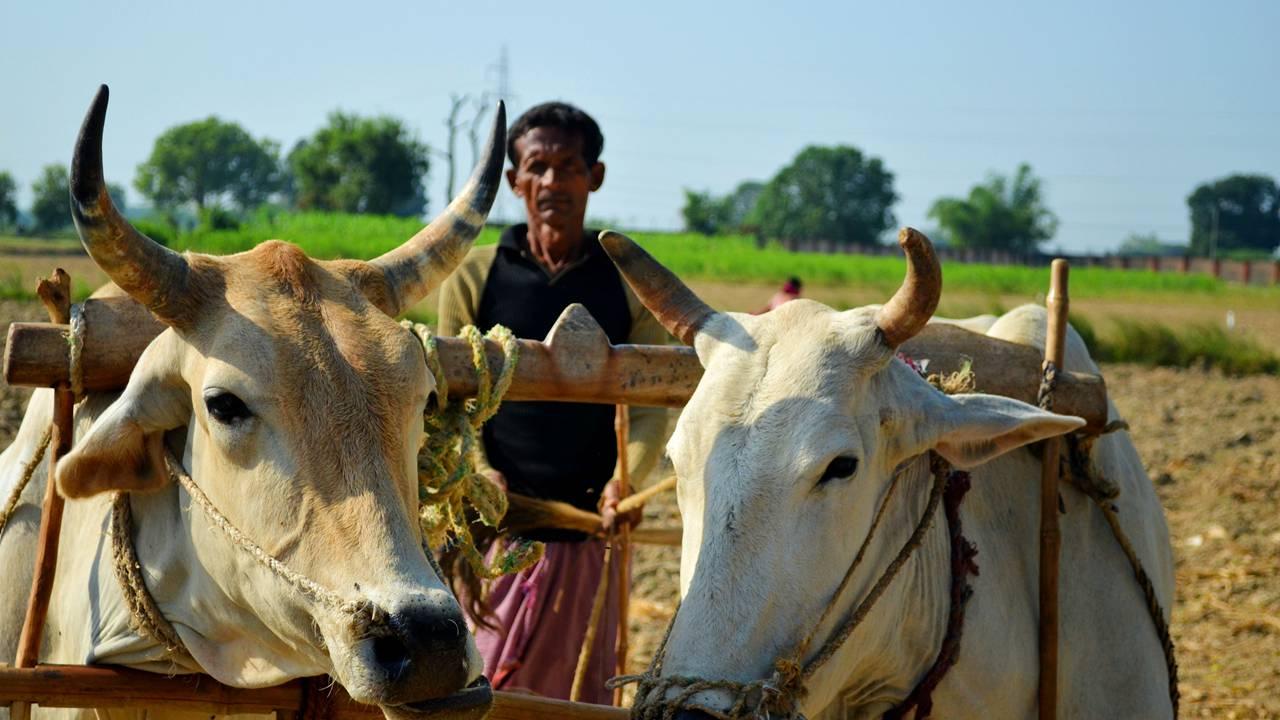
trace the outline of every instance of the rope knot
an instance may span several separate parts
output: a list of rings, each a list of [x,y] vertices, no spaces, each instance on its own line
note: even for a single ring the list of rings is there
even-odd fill
[[[480,578],[488,580],[529,568],[543,556],[544,548],[540,543],[520,542],[511,544],[491,562],[486,560],[478,548],[469,526],[473,519],[489,527],[497,527],[507,512],[508,502],[505,492],[477,469],[481,444],[480,429],[496,412],[513,379],[520,349],[514,335],[508,328],[498,325],[483,336],[475,326],[463,327],[458,335],[469,342],[477,383],[477,396],[462,403],[451,403],[448,398],[448,382],[440,360],[436,336],[423,324],[403,320],[402,325],[419,339],[423,347],[428,370],[436,381],[435,406],[429,405],[424,414],[425,443],[418,456],[420,525],[428,546],[433,549],[457,548]],[[503,358],[495,379],[485,351],[485,340],[493,340],[500,346]]]

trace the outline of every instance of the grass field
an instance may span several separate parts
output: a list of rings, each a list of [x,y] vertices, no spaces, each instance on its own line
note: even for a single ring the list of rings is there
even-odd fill
[[[1077,267],[1071,274],[1072,315],[1092,325],[1100,357],[1180,366],[1199,360],[1235,372],[1274,372],[1280,347],[1280,287],[1247,287],[1222,282],[1207,276]],[[757,248],[753,238],[742,236],[703,237],[697,234],[636,232],[631,236],[702,294],[715,307],[749,312],[762,306],[779,283],[793,274],[806,282],[805,295],[840,309],[885,301],[901,282],[904,264],[900,256],[879,257],[788,252],[777,246]],[[247,250],[272,237],[293,242],[316,258],[370,258],[392,249],[422,227],[416,219],[323,213],[288,213],[261,211],[235,230],[203,230],[179,236],[171,243],[176,249],[226,254]],[[939,314],[956,317],[1002,312],[1025,302],[1042,302],[1048,281],[1048,268],[950,263],[944,266],[944,292]],[[0,297],[31,298],[35,280],[60,264],[72,272],[77,296],[83,296],[106,279],[87,257],[74,255],[75,241],[0,237]],[[408,312],[413,319],[433,324],[437,301],[432,295]],[[1228,310],[1236,317],[1237,330],[1228,334],[1222,325]],[[495,243],[499,230],[487,227],[478,243]]]
[[[793,274],[812,286],[855,286],[871,290],[890,291],[901,281],[902,258],[792,253],[776,245],[759,250],[750,236],[705,237],[697,234],[636,232],[633,237],[681,277],[713,279],[728,282],[780,282]],[[418,221],[411,219],[324,213],[260,213],[236,230],[199,231],[178,237],[174,247],[221,254],[244,251],[266,239],[277,238],[298,244],[316,258],[371,258],[392,248],[420,229]],[[1255,302],[1280,302],[1280,288],[1236,288],[1206,276],[1083,268],[1073,272],[1072,289],[1077,295],[1095,297],[1156,293],[1209,295],[1234,294],[1257,296]],[[993,295],[1010,294],[1034,295],[1044,289],[1048,270],[1041,268],[951,263],[946,269],[947,289]],[[481,244],[496,242],[498,230],[486,229],[479,240]]]

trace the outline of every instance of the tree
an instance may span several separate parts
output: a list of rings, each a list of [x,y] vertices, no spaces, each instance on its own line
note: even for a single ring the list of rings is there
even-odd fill
[[[6,228],[15,224],[18,216],[17,199],[16,200],[17,185],[11,174],[5,171],[0,171],[0,227]]]
[[[70,211],[70,199],[68,170],[63,164],[48,164],[43,168],[40,176],[32,185],[33,201],[31,212],[37,232],[56,232],[70,227],[73,223]],[[108,183],[108,193],[118,210],[123,213],[126,208],[126,199],[124,187],[115,183]]]
[[[752,224],[752,215],[757,203],[765,188],[765,183],[752,180],[741,182],[734,191],[723,200],[722,214],[728,230],[739,232],[747,231]]]
[[[828,147],[810,146],[801,151],[794,160],[767,183],[755,204],[755,209],[751,219],[765,236],[789,239],[825,239],[843,243],[868,245],[877,243],[881,234],[896,223],[891,207],[898,197],[893,188],[893,176],[878,158],[868,158],[855,148],[847,146]]]
[[[681,211],[687,231],[710,235],[728,232],[741,232],[749,226],[748,219],[765,185],[757,181],[744,181],[731,193],[723,197],[717,197],[708,192],[697,192],[685,189],[685,204]]]
[[[934,202],[928,217],[935,219],[957,247],[1000,250],[1018,253],[1032,253],[1056,232],[1057,218],[1043,203],[1040,180],[1033,176],[1029,165],[1022,163],[1010,183],[1008,177],[992,174],[985,183],[973,186],[967,199],[942,198]]]
[[[158,207],[169,209],[189,203],[199,209],[231,203],[244,212],[259,205],[282,186],[278,144],[268,140],[256,140],[237,124],[212,116],[207,119],[173,127],[157,138],[150,157],[138,167],[135,187]]]
[[[1199,185],[1187,199],[1191,217],[1192,230],[1190,242],[1193,253],[1202,256],[1233,251],[1249,250],[1271,253],[1280,245],[1280,188],[1272,177],[1260,175],[1241,175],[1237,174]]]
[[[328,117],[328,123],[311,138],[298,143],[288,157],[288,164],[293,172],[297,205],[302,208],[364,213],[415,216],[424,213],[426,202],[423,190],[423,179],[429,168],[428,148],[416,140],[399,120],[387,116],[364,118],[335,111]]]
[[[35,232],[51,232],[64,229],[72,224],[69,202],[69,184],[67,167],[60,164],[50,164],[43,167],[40,175],[31,185],[33,197],[31,211]]]
[[[721,202],[707,191],[701,193],[685,189],[685,203],[681,211],[684,221],[686,230],[709,236],[714,235],[722,231],[723,220],[721,212],[722,206]]]

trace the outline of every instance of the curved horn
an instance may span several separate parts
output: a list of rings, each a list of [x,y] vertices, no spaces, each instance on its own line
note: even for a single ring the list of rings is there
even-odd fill
[[[390,314],[397,315],[418,301],[445,279],[460,262],[483,227],[498,190],[504,161],[505,137],[505,105],[500,100],[487,143],[476,167],[461,192],[441,214],[404,244],[371,261],[371,265],[380,271],[386,281]]]
[[[101,85],[84,120],[76,143],[69,180],[71,213],[84,247],[96,263],[115,283],[167,324],[177,326],[185,324],[193,306],[190,295],[188,263],[181,255],[155,242],[137,230],[121,216],[110,197],[104,179],[102,156],[102,140],[109,93],[107,85]]]
[[[676,276],[626,236],[612,231],[603,231],[598,240],[641,302],[669,332],[687,345],[692,345],[698,332],[715,312]]]
[[[876,315],[876,323],[887,346],[895,348],[918,333],[927,323],[935,311],[941,295],[942,283],[941,269],[931,244],[927,237],[913,228],[905,227],[899,232],[898,241],[907,256],[907,272],[903,283],[890,300],[879,309]]]

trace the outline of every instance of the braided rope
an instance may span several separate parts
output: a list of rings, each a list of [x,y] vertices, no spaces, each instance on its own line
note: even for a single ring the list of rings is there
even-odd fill
[[[8,497],[4,506],[0,513],[0,534],[2,534],[9,520],[20,502],[22,493],[30,482],[45,453],[51,442],[53,427],[51,424],[44,430],[35,453],[24,467],[22,475]]]
[[[1116,512],[1108,503],[1098,500],[1097,504],[1111,528],[1120,546],[1128,560],[1136,580],[1142,590],[1149,614],[1152,620],[1166,660],[1169,694],[1175,720],[1179,715],[1180,693],[1178,687],[1178,670],[1175,647],[1172,640],[1168,624],[1164,619],[1164,612],[1151,581],[1126,534],[1121,527]]]
[[[644,674],[620,676],[610,680],[607,686],[614,688],[629,684],[638,684],[631,716],[636,720],[673,720],[681,710],[697,710],[717,720],[747,720],[753,718],[794,715],[805,692],[804,683],[834,655],[858,626],[864,621],[884,592],[910,557],[918,549],[931,526],[951,474],[950,466],[938,454],[930,452],[933,485],[924,511],[915,529],[860,603],[839,628],[826,641],[815,656],[805,663],[803,656],[822,623],[818,622],[792,652],[775,660],[773,673],[768,678],[745,683],[685,676],[661,676],[666,649],[678,612],[674,615],[648,669]],[[856,568],[862,561],[896,485],[908,462],[895,472],[892,483],[852,564],[820,617],[825,620],[838,602]],[[694,701],[697,695],[708,690],[726,690],[735,699],[727,712]]]
[[[403,321],[402,325],[420,339],[423,346],[428,369],[436,381],[435,408],[429,407],[423,418],[427,441],[418,456],[419,494],[421,503],[420,524],[428,545],[433,548],[457,548],[480,579],[492,579],[528,568],[542,558],[544,550],[543,544],[524,541],[510,544],[489,562],[479,550],[470,529],[471,514],[486,526],[497,527],[507,512],[508,500],[504,491],[477,469],[481,444],[479,430],[496,412],[513,379],[520,348],[511,330],[496,325],[484,336],[473,326],[463,327],[459,334],[470,344],[477,381],[477,397],[460,403],[451,403],[448,398],[448,383],[439,357],[436,337],[424,324]],[[502,349],[503,361],[495,380],[489,366],[484,344],[487,339],[496,341]]]
[[[369,600],[349,600],[325,588],[313,580],[294,570],[259,546],[231,523],[218,509],[184,469],[179,459],[169,451],[166,458],[170,473],[187,492],[194,504],[202,510],[213,525],[225,534],[233,544],[248,553],[255,561],[294,588],[298,593],[331,610],[348,616],[353,635],[358,638],[389,634],[390,628],[383,612]]]
[[[128,492],[116,492],[113,498],[110,520],[113,568],[124,599],[130,610],[130,623],[135,629],[159,643],[175,660],[194,662],[171,623],[161,613],[146,585],[134,544],[131,505]]]
[[[1121,524],[1111,501],[1118,497],[1120,490],[1119,486],[1101,474],[1091,462],[1092,448],[1097,435],[1074,434],[1068,437],[1065,446],[1065,457],[1061,460],[1068,471],[1063,475],[1075,486],[1090,498],[1101,511],[1122,551],[1125,555],[1141,591],[1165,658],[1169,693],[1174,719],[1179,715],[1180,696],[1176,652],[1164,614],[1152,582]],[[1039,392],[1038,403],[1045,410],[1052,410],[1057,369],[1051,361],[1045,361],[1044,372]],[[1101,435],[1129,429],[1128,423],[1122,420],[1107,422]]]
[[[70,390],[77,399],[83,396],[84,392],[83,364],[82,358],[86,328],[86,323],[83,304],[72,304],[70,308],[70,330],[67,337],[68,345],[69,369],[69,378]]]
[[[0,534],[4,534],[4,529],[13,515],[13,511],[18,509],[18,502],[22,501],[22,493],[31,482],[31,478],[36,474],[36,470],[45,456],[45,451],[49,449],[49,444],[54,436],[54,428],[50,424],[40,438],[40,446],[36,447],[36,452],[22,469],[22,476],[9,494],[9,498],[4,502],[4,510],[0,510]]]

